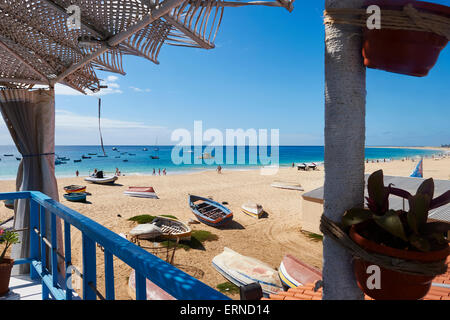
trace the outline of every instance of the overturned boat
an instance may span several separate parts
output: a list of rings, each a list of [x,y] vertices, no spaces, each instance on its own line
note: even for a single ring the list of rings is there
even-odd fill
[[[84,180],[92,183],[99,184],[114,184],[115,182],[118,178],[117,176],[105,176],[103,175],[103,171],[98,171],[97,173],[85,178]]]
[[[291,255],[287,253],[280,264],[279,271],[279,276],[284,288],[286,289],[293,288],[304,285],[312,283],[322,279],[322,273],[318,270],[297,259]]]
[[[158,197],[153,187],[129,187],[128,190],[124,191],[124,194],[130,196],[134,197],[149,198],[158,199]]]
[[[265,263],[257,259],[241,255],[229,248],[224,247],[224,251],[213,258],[212,263],[213,267],[228,280],[239,287],[256,282],[261,285],[264,296],[269,296],[283,290],[277,271],[275,270]]]

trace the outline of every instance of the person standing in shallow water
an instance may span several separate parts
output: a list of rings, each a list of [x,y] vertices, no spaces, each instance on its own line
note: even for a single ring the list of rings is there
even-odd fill
[[[152,175],[156,175],[155,169],[153,167],[153,171]]]
[[[158,171],[159,177],[161,174],[161,169],[159,167]]]
[[[219,165],[218,164],[217,171],[220,175],[221,173],[222,167]]]
[[[76,177],[80,176],[79,175],[79,171],[77,169],[76,171]]]

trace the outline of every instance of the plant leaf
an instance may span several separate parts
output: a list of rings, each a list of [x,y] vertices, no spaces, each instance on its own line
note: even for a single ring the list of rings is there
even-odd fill
[[[394,195],[407,199],[412,196],[408,191],[402,189],[391,187],[389,187],[389,190],[390,194]]]
[[[348,227],[352,225],[358,224],[367,220],[371,218],[373,213],[369,210],[360,208],[353,208],[345,212],[342,218],[342,223],[344,227]]]
[[[385,213],[388,209],[388,200],[389,194],[388,189],[384,185],[383,170],[378,170],[373,173],[369,176],[367,186],[369,197],[371,199],[372,205],[375,205],[376,207],[375,213]]]
[[[385,215],[379,216],[373,215],[374,221],[382,228],[393,235],[405,241],[408,241],[407,237],[406,237],[403,225],[400,218],[397,213],[393,210],[389,210],[389,211],[384,214]]]
[[[445,205],[449,203],[450,203],[450,190],[448,190],[448,191],[432,200],[430,205],[430,209],[434,209]]]
[[[409,241],[413,246],[421,251],[426,252],[430,251],[431,247],[431,246],[428,240],[422,237],[415,234],[414,234],[410,236]]]
[[[430,199],[433,199],[434,193],[434,182],[432,178],[428,178],[430,179],[425,180],[419,187],[417,191],[416,195],[420,194],[424,194],[428,195]]]
[[[426,223],[428,218],[428,213],[431,199],[427,194],[423,194],[419,193],[409,198],[409,203],[410,209],[407,215],[407,219],[409,227],[413,230],[415,234],[418,234],[419,232]]]

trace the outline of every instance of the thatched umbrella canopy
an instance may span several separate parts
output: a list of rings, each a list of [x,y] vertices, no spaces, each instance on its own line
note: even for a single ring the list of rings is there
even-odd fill
[[[123,55],[133,55],[143,57],[157,64],[161,47],[165,44],[179,46],[209,49],[214,48],[214,40],[221,24],[225,7],[235,7],[253,5],[284,7],[291,12],[294,0],[277,0],[273,2],[255,1],[255,2],[212,0],[119,0],[94,1],[90,0],[0,0],[0,86],[28,88],[36,84],[52,86],[56,83],[62,83],[82,92],[97,91],[102,87],[94,70],[102,70],[121,74],[125,74],[122,63]]]

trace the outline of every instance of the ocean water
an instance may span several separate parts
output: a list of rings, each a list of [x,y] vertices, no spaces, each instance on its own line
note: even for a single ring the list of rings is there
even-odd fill
[[[195,149],[190,147],[181,151],[171,146],[158,146],[156,151],[154,146],[116,146],[117,151],[112,150],[114,146],[105,146],[107,157],[97,157],[103,154],[100,146],[56,146],[56,156],[70,158],[65,164],[56,165],[56,177],[73,177],[77,169],[81,176],[86,176],[95,169],[102,170],[108,173],[113,173],[118,167],[122,174],[130,175],[137,174],[152,174],[153,168],[157,172],[166,168],[168,174],[176,174],[190,171],[209,170],[214,170],[218,165],[217,161],[223,158],[223,161],[219,162],[224,169],[242,169],[266,165],[277,164],[281,166],[289,166],[293,163],[314,162],[319,163],[323,161],[324,155],[324,146],[280,146],[278,150],[266,150],[266,148],[242,147],[225,147],[213,150],[209,147]],[[437,151],[399,148],[369,148],[365,150],[365,159],[400,159],[405,157],[426,156],[438,153]],[[22,158],[15,146],[0,146],[0,179],[15,179],[20,161],[15,158]],[[198,159],[202,152],[210,152],[215,159]],[[92,159],[83,159],[81,155],[90,156]],[[160,159],[151,159],[152,155],[157,155]],[[81,159],[81,162],[75,163],[75,159]],[[13,154],[13,156],[3,156],[6,154]],[[149,151],[144,151],[145,147]]]

